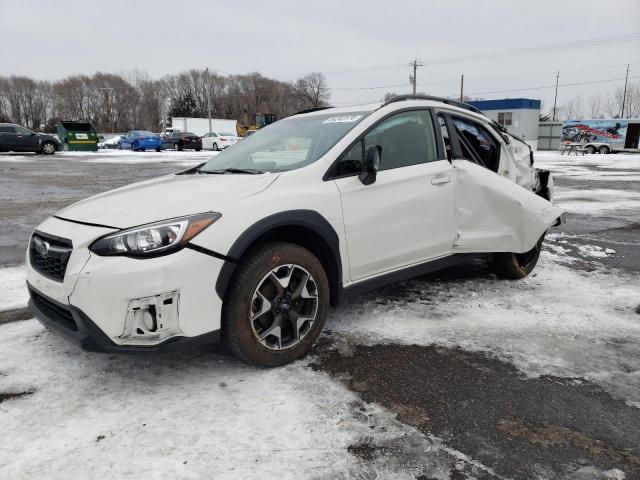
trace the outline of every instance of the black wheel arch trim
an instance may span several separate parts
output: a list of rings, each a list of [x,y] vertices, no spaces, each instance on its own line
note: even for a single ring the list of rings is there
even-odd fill
[[[334,279],[330,278],[331,289],[331,305],[336,306],[341,302],[343,288],[342,283],[342,263],[340,251],[338,234],[328,221],[318,212],[311,210],[288,210],[268,216],[250,226],[236,239],[226,255],[230,259],[224,262],[215,285],[216,292],[223,301],[239,262],[245,252],[258,240],[269,232],[281,227],[303,227],[313,232],[321,237],[328,247],[332,258],[334,272]]]

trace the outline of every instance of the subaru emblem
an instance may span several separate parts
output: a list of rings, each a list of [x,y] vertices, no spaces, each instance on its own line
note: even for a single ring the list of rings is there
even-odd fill
[[[50,244],[46,241],[42,240],[38,238],[34,238],[34,242],[36,251],[42,256],[45,257],[49,252],[50,248]]]

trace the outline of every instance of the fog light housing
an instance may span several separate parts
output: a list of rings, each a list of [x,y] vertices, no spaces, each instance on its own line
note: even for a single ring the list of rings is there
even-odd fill
[[[179,325],[179,292],[175,291],[154,296],[133,299],[129,302],[125,322],[124,330],[120,338],[125,343],[131,342],[138,344],[146,342],[154,343],[178,335],[182,335]]]

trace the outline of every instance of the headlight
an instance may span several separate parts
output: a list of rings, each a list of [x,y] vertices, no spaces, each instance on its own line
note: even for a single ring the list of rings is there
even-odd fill
[[[157,222],[120,231],[103,237],[95,241],[89,248],[94,253],[104,256],[150,257],[167,254],[181,249],[193,238],[221,217],[221,213],[209,212]]]

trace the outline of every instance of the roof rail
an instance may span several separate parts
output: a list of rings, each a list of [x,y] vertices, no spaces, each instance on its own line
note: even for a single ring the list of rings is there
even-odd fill
[[[474,107],[466,103],[442,97],[433,96],[429,95],[423,95],[419,94],[415,95],[409,94],[404,95],[399,95],[392,98],[383,104],[382,107],[392,103],[408,100],[425,100],[438,101],[449,105],[454,106],[461,108],[480,114],[484,115],[481,111]]]
[[[304,114],[327,109],[334,108],[333,106],[323,106],[319,107],[316,107],[307,109],[297,112],[292,115],[295,115]]]

